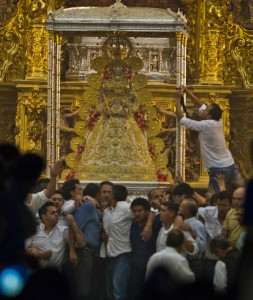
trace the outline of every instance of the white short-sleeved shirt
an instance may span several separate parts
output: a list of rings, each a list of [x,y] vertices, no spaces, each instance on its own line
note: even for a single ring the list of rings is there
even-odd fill
[[[157,252],[161,251],[166,248],[166,244],[168,235],[169,232],[173,230],[174,226],[174,222],[168,230],[165,230],[164,223],[160,230],[157,239],[156,244],[156,248]],[[180,254],[186,257],[187,254],[191,256],[194,256],[198,254],[199,250],[198,244],[197,243],[192,237],[190,233],[186,231],[182,231],[187,240],[188,240],[193,243],[194,249],[192,253],[188,252],[187,252],[185,248],[183,248]]]
[[[68,241],[68,226],[63,226],[55,225],[55,226],[48,236],[44,231],[44,224],[40,224],[37,228],[37,232],[31,238],[27,239],[25,244],[26,248],[37,248],[39,252],[44,252],[50,250],[53,252],[49,260],[44,260],[40,259],[39,262],[42,267],[47,267],[51,266],[61,268],[63,262],[66,245]]]
[[[42,191],[34,194],[31,194],[31,199],[30,203],[26,202],[25,203],[27,207],[31,210],[34,215],[40,207],[50,200],[50,199],[46,197],[45,192],[45,190]]]
[[[226,148],[226,142],[224,136],[223,125],[222,118],[218,121],[212,120],[205,120],[197,121],[184,117],[180,120],[179,124],[189,129],[199,132],[199,137],[201,152],[203,160],[204,168],[206,170],[212,167],[221,168],[230,166],[234,164],[234,161],[230,151]],[[199,110],[201,112],[204,110],[202,105]]]
[[[227,275],[226,264],[220,260],[218,260],[215,266],[214,276],[213,281],[214,287],[217,292],[225,292],[227,287]]]
[[[117,202],[116,208],[108,207],[103,213],[103,226],[105,231],[109,236],[108,242],[106,248],[107,256],[111,257],[115,257],[123,253],[131,252],[132,250],[130,240],[130,229],[132,222],[133,217],[131,209],[130,204],[124,201]]]
[[[158,267],[163,267],[167,269],[171,277],[178,283],[187,284],[185,283],[190,283],[194,282],[195,278],[194,273],[190,270],[188,262],[185,257],[178,253],[174,248],[170,247],[165,247],[164,249],[152,255],[149,260],[147,266],[147,270],[146,277],[147,279],[151,273]]]

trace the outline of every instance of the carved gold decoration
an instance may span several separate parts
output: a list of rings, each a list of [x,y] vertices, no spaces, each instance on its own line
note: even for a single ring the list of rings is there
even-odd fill
[[[8,78],[13,79],[22,78],[24,77],[25,57],[24,53],[25,49],[24,50],[25,39],[24,41],[25,33],[25,26],[26,22],[24,17],[26,8],[24,0],[19,2],[17,6],[17,10],[15,16],[8,22],[2,25],[0,23],[0,42],[1,46],[0,53],[0,83],[4,81],[5,77],[8,73],[10,71]],[[2,12],[5,14],[8,12],[6,10]]]
[[[85,144],[85,139],[80,137],[76,137],[72,139],[70,144],[71,148],[71,149],[75,151],[78,147],[78,145]]]
[[[253,32],[248,30],[248,31],[235,24],[231,23],[231,18],[229,22],[228,22],[226,39],[227,49],[226,61],[225,78],[227,84],[239,87],[243,84],[246,89],[253,89],[253,74],[252,70],[253,60]]]
[[[43,148],[45,145],[46,133],[45,129],[46,123],[46,95],[38,91],[32,90],[31,92],[19,93],[18,96],[18,106],[16,120],[16,143],[20,146],[21,150],[26,151],[31,151],[41,155],[46,154]]]

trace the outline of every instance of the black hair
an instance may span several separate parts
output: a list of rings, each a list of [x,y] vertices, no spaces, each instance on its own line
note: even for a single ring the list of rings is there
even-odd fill
[[[182,183],[180,184],[174,188],[173,193],[174,196],[178,195],[181,196],[183,195],[191,197],[192,195],[193,197],[194,191],[190,186],[190,185],[186,183]]]
[[[89,196],[93,198],[96,198],[98,195],[100,191],[100,188],[98,184],[94,183],[90,183],[84,188],[83,192],[83,196]]]
[[[54,206],[55,207],[54,203],[50,201],[48,202],[47,202],[39,208],[38,213],[41,220],[42,222],[42,215],[46,215],[48,210],[48,207]]]
[[[229,248],[230,247],[230,243],[227,238],[221,235],[219,236],[217,236],[211,240],[210,245],[210,249],[211,253],[215,253],[216,249],[220,249],[225,250]]]
[[[194,217],[197,215],[198,211],[198,206],[196,202],[193,198],[187,198],[182,201],[185,201],[187,202],[187,207],[191,216]]]
[[[232,204],[232,197],[231,193],[230,193],[226,191],[222,191],[216,194],[217,200],[217,201],[220,200],[224,200],[228,199],[229,203]]]
[[[62,195],[65,200],[69,200],[71,199],[71,195],[70,193],[71,191],[75,191],[76,185],[76,184],[80,184],[80,181],[77,179],[72,179],[65,181],[62,187]]]
[[[59,190],[55,190],[53,194],[58,194],[62,195],[62,192]]]
[[[173,211],[175,213],[175,217],[178,213],[179,209],[179,205],[177,203],[171,202],[166,202],[161,205],[165,207],[170,211]]]
[[[132,203],[131,204],[131,209],[133,209],[133,207],[138,206],[142,206],[145,211],[150,211],[150,205],[147,199],[145,199],[140,197],[135,199],[134,199]]]
[[[209,202],[210,202],[210,206],[214,206],[217,202],[217,194],[213,194],[210,199]]]
[[[173,230],[168,233],[167,240],[166,242],[167,246],[176,248],[177,247],[181,246],[183,244],[184,240],[184,235],[181,230],[175,230],[175,229]]]
[[[111,182],[109,181],[104,181],[100,183],[100,191],[103,185],[108,185],[112,187],[115,185]]]
[[[112,192],[114,199],[117,202],[122,201],[126,201],[128,194],[128,192],[125,186],[121,185],[113,185]]]
[[[214,103],[211,104],[212,107],[209,112],[210,116],[211,114],[211,119],[218,121],[219,121],[222,115],[222,110],[218,104]]]

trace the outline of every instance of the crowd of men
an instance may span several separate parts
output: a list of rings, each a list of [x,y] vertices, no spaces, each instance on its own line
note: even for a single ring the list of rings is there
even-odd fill
[[[83,190],[78,179],[72,179],[65,182],[60,190],[52,190],[54,179],[60,171],[60,167],[56,165],[52,172],[51,180],[45,190],[32,194],[27,204],[37,216],[38,225],[36,234],[26,240],[26,253],[37,258],[42,267],[54,267],[60,270],[67,279],[73,299],[140,299],[147,282],[157,268],[162,267],[169,274],[168,285],[175,286],[190,284],[197,281],[204,280],[212,284],[218,293],[226,293],[233,284],[240,255],[244,243],[245,229],[241,224],[245,192],[245,187],[230,187],[227,191],[223,175],[217,175],[216,180],[220,190],[217,194],[210,188],[205,195],[198,194],[187,184],[182,182],[177,178],[169,189],[159,188],[150,191],[147,198],[136,198],[132,202],[128,200],[128,190],[123,186],[107,181],[98,184],[90,183]]]

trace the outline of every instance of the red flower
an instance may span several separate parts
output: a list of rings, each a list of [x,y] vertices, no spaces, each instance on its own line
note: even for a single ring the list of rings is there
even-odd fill
[[[94,109],[91,109],[89,112],[89,118],[86,123],[86,127],[88,130],[92,130],[94,127],[96,123],[100,118],[100,114]]]
[[[157,153],[153,145],[148,146],[148,149],[151,156],[153,160],[156,158]]]
[[[84,144],[79,144],[75,153],[76,156],[80,159],[84,150],[84,146],[85,148]]]
[[[145,118],[146,114],[144,110],[139,110],[135,112],[134,116],[135,120],[137,123],[139,127],[142,131],[145,131],[147,128],[147,126]]]
[[[157,180],[160,182],[164,182],[168,181],[168,176],[167,175],[162,173],[161,169],[157,169],[157,173],[156,171],[157,176]]]
[[[66,180],[74,179],[75,178],[76,170],[75,169],[71,169],[66,176],[65,179]]]
[[[110,80],[111,78],[111,74],[108,68],[106,69],[104,69],[103,72],[103,80],[106,81]]]
[[[125,72],[125,77],[129,83],[130,82],[133,80],[134,74],[133,70],[128,68],[127,68]]]

